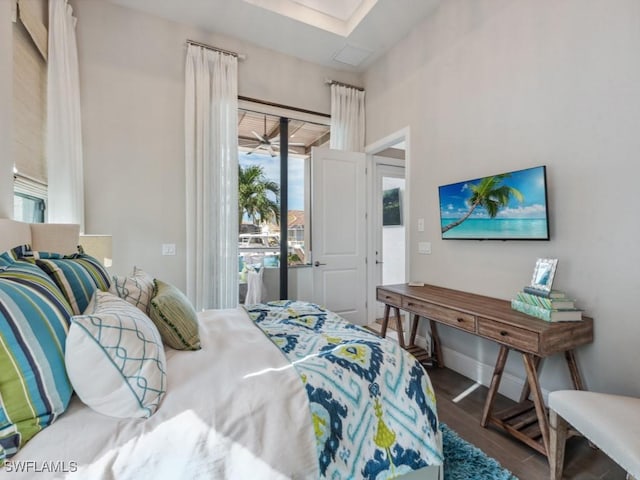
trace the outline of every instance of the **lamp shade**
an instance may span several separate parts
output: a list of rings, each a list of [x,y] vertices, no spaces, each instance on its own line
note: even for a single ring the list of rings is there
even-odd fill
[[[112,264],[112,235],[81,234],[80,237],[80,243],[85,253],[96,258],[106,267],[110,267]]]

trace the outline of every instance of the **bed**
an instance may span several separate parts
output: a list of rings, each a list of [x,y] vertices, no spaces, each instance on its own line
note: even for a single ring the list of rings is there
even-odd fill
[[[166,389],[156,411],[147,418],[119,418],[95,412],[73,394],[66,410],[25,444],[0,467],[0,479],[41,478],[122,479],[155,478],[231,478],[300,479],[329,478],[402,478],[438,479],[442,477],[442,450],[432,386],[424,368],[395,343],[375,336],[316,305],[299,302],[275,302],[225,310],[198,311],[199,349],[183,351],[164,346]],[[69,253],[77,249],[78,227],[69,225],[31,225],[0,218],[0,252],[28,243],[33,250]]]

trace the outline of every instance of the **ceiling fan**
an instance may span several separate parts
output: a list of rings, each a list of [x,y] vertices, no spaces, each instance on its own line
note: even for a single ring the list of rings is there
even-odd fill
[[[267,119],[265,114],[264,119],[264,133],[261,135],[254,131],[251,132],[257,139],[259,143],[251,150],[247,153],[248,155],[253,153],[260,149],[265,150],[274,158],[277,154],[275,150],[280,148],[280,133],[278,132],[272,137],[267,136]],[[305,143],[291,143],[290,141],[289,146],[305,146]],[[295,150],[289,149],[289,153],[297,153]]]

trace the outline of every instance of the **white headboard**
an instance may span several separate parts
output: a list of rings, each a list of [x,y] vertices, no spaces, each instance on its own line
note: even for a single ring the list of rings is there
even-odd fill
[[[77,246],[79,242],[79,225],[73,224],[32,224],[6,219],[0,219],[0,253],[11,248],[24,244],[30,244],[33,250],[47,251],[67,254],[77,252]]]

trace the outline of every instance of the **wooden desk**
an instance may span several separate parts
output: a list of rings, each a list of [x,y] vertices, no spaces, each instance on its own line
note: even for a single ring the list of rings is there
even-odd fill
[[[544,404],[538,377],[538,367],[542,358],[558,353],[564,353],[574,387],[578,389],[584,389],[574,354],[575,347],[593,342],[593,319],[585,317],[580,322],[546,322],[513,310],[508,301],[430,285],[415,288],[402,284],[377,287],[377,300],[385,304],[385,313],[380,336],[385,337],[391,308],[396,312],[399,344],[410,351],[420,348],[414,346],[419,320],[422,316],[429,320],[434,347],[433,360],[443,367],[441,347],[436,324],[443,324],[498,343],[500,348],[486,400],[481,421],[483,427],[492,424],[499,427],[549,458],[549,428],[548,415]],[[492,411],[494,402],[508,354],[511,349],[521,353],[527,377],[519,402],[516,406],[495,415]],[[402,327],[399,314],[400,308],[413,314],[409,345],[405,347]]]

